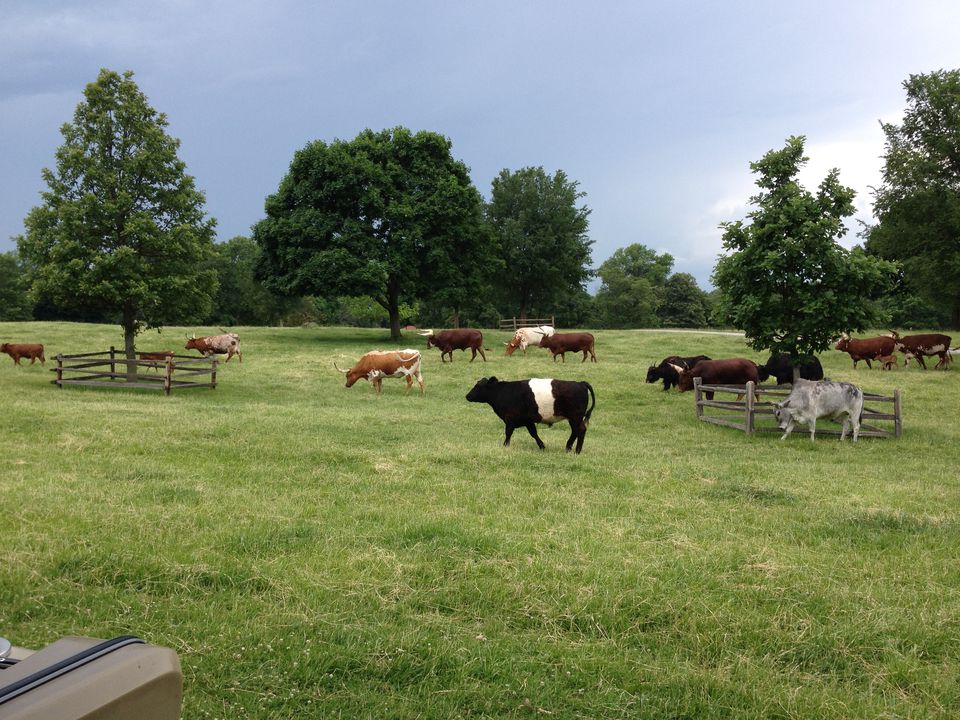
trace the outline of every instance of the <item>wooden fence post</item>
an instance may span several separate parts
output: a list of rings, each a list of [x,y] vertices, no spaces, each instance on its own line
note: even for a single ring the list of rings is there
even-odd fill
[[[702,378],[698,377],[694,377],[694,384],[696,416],[699,420],[703,415],[703,409],[701,403],[701,390]]]
[[[754,412],[755,390],[755,385],[753,381],[748,381],[746,384],[746,401],[745,405],[746,411],[746,420],[745,427],[747,435],[752,435],[754,432]]]
[[[165,396],[170,396],[171,388],[172,372],[173,360],[172,356],[168,356],[166,360],[165,366],[164,389]]]
[[[896,438],[900,438],[902,434],[901,400],[901,391],[898,389],[894,389],[894,413],[895,417],[894,422],[894,434]]]
[[[110,370],[111,374],[115,374],[115,346],[110,346],[110,352],[109,350],[110,358]]]
[[[56,383],[61,390],[63,389],[63,356],[61,352],[57,357]]]
[[[216,386],[217,362],[216,356],[213,356],[212,362],[211,377],[211,383],[210,387],[215,390]]]

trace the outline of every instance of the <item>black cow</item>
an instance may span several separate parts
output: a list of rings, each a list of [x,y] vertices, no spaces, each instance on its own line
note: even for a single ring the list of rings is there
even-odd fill
[[[776,355],[771,355],[764,366],[760,366],[760,379],[765,381],[764,373],[769,377],[775,377],[778,385],[793,384],[793,365],[790,353],[781,353]],[[818,381],[824,378],[823,368],[819,360],[814,356],[809,356],[800,365],[800,379]]]
[[[668,391],[670,387],[679,385],[679,373],[693,368],[700,360],[710,360],[710,357],[703,355],[689,357],[671,356],[665,358],[658,366],[649,366],[646,378],[646,383],[653,383],[660,379],[663,379],[663,390]]]
[[[544,423],[550,425],[565,419],[570,423],[571,434],[566,444],[566,450],[570,451],[576,440],[576,454],[581,452],[587,427],[595,404],[594,389],[586,382],[545,379],[534,379],[518,381],[501,381],[494,377],[480,379],[466,396],[467,401],[489,404],[506,425],[504,446],[508,446],[514,429],[525,426],[541,450],[546,447],[537,434],[536,423]],[[588,392],[592,403],[588,408]]]

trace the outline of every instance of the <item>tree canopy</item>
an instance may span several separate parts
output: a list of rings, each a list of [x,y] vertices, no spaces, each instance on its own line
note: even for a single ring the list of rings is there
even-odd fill
[[[882,185],[875,190],[874,214],[879,222],[867,230],[867,251],[886,259],[899,261],[903,269],[904,282],[910,294],[950,313],[952,327],[960,327],[960,70],[940,71],[912,76],[902,84],[907,94],[907,106],[902,124],[881,123],[886,139]]]
[[[728,320],[743,330],[755,351],[790,352],[794,360],[827,349],[832,340],[843,332],[862,331],[871,319],[871,306],[867,301],[887,289],[896,268],[890,263],[868,256],[860,250],[848,251],[837,242],[847,231],[842,221],[853,214],[853,190],[840,184],[838,169],[831,170],[814,195],[803,188],[796,176],[808,159],[803,155],[805,137],[789,137],[784,148],[770,151],[759,161],[751,163],[760,192],[750,199],[755,209],[748,214],[749,222],[737,221],[723,223],[723,247],[729,253],[719,258],[712,278],[722,294],[722,308]]]
[[[57,149],[55,170],[43,169],[43,178],[49,189],[42,193],[43,203],[30,211],[25,221],[26,234],[17,239],[37,299],[64,307],[76,306],[115,317],[123,327],[127,357],[134,357],[134,338],[140,330],[205,317],[216,288],[216,274],[205,265],[212,250],[214,220],[204,217],[204,198],[177,155],[179,141],[165,133],[167,117],[152,108],[128,71],[122,75],[104,68],[95,82],[87,85],[72,122],[62,125],[63,144]]]
[[[365,130],[352,141],[313,142],[297,152],[277,192],[266,199],[266,218],[255,224],[253,236],[263,250],[258,272],[271,288],[289,294],[309,294],[325,297],[368,294],[389,313],[392,338],[400,339],[400,304],[421,297],[434,297],[455,306],[469,296],[488,269],[489,248],[483,226],[482,198],[470,180],[467,167],[452,157],[450,140],[438,134],[399,127],[378,132]]]
[[[506,302],[514,307],[522,318],[532,311],[548,314],[553,306],[578,294],[592,275],[590,269],[592,240],[587,235],[589,210],[585,205],[577,206],[577,202],[585,196],[561,169],[549,177],[542,167],[527,167],[515,172],[504,170],[493,180],[491,200],[487,208],[487,215],[504,267],[497,277],[496,286]]]
[[[19,321],[32,319],[33,313],[33,305],[29,297],[25,272],[17,254],[13,252],[0,253],[0,321]]]

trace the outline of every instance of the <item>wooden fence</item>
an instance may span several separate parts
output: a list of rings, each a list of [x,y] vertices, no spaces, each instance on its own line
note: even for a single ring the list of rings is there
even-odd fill
[[[499,321],[499,328],[502,330],[509,330],[515,332],[518,328],[531,327],[536,327],[542,325],[549,325],[555,328],[555,319],[553,315],[548,318],[527,318],[523,319],[513,318],[501,318]]]
[[[167,396],[174,390],[202,387],[216,388],[217,357],[203,357],[169,354],[164,360],[144,359],[129,360],[122,353],[118,354],[113,346],[109,351],[56,356],[57,366],[50,371],[56,373],[56,379],[50,382],[62,388],[67,385],[137,389],[162,390]]]
[[[784,432],[776,424],[773,407],[778,398],[786,398],[793,389],[789,386],[763,386],[748,382],[746,386],[728,385],[703,385],[701,378],[694,378],[695,403],[697,418],[703,421],[744,431],[750,435],[756,432]],[[864,404],[859,437],[902,437],[901,393],[897,388],[891,397],[864,392]],[[706,392],[742,395],[742,399],[729,400],[705,399]],[[816,434],[840,435],[842,431],[826,425],[825,421],[818,423]],[[871,424],[878,421],[892,422],[892,426],[883,427]],[[724,411],[719,414],[705,415],[705,408]],[[879,404],[893,404],[889,412],[878,408]],[[773,398],[769,402],[758,399],[764,397]],[[795,431],[802,431],[806,426],[799,426]]]

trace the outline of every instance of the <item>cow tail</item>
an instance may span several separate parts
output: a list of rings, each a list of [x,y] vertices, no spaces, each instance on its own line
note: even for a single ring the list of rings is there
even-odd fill
[[[592,412],[595,406],[595,396],[594,391],[592,387],[588,382],[584,382],[590,394],[592,402],[590,406],[587,410],[584,416],[584,425],[586,426],[589,422]]]

